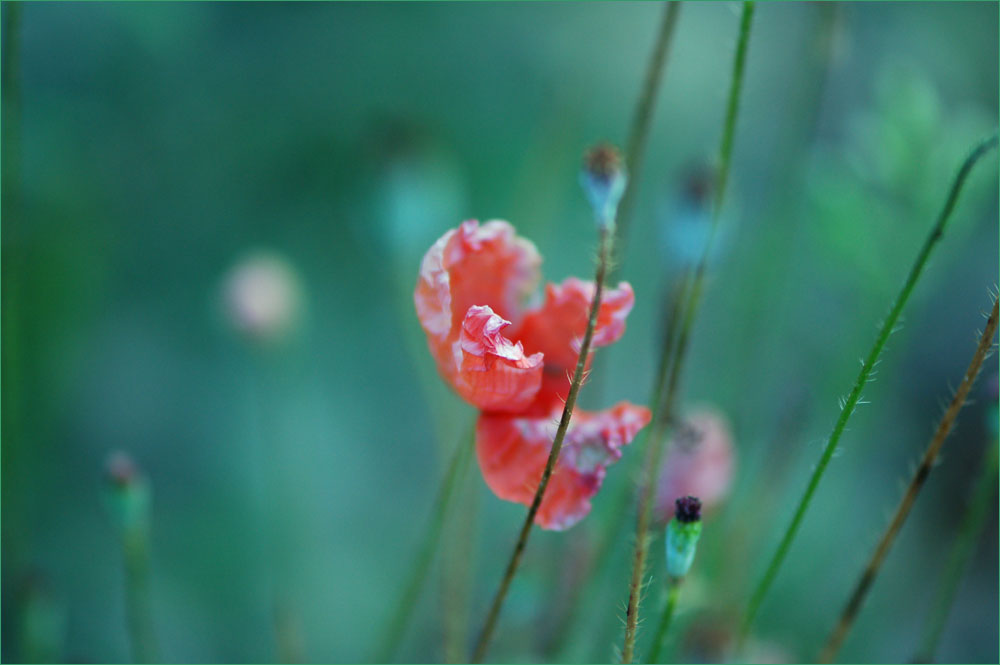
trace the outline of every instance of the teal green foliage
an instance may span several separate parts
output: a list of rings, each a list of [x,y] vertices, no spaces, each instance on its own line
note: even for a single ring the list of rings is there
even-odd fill
[[[507,218],[539,247],[547,279],[589,278],[595,246],[591,210],[576,181],[584,149],[601,139],[623,145],[662,8],[652,3],[27,3],[20,16],[20,209],[2,200],[2,516],[3,660],[129,660],[120,540],[103,502],[102,465],[109,450],[123,449],[140,461],[155,493],[149,535],[149,603],[161,655],[168,662],[263,662],[275,658],[268,553],[260,521],[265,473],[276,483],[288,593],[308,661],[356,662],[368,658],[419,549],[451,451],[475,414],[441,383],[413,311],[412,292],[422,252],[463,218]],[[737,462],[734,493],[709,514],[669,642],[678,663],[713,654],[726,616],[736,616],[780,534],[888,302],[921,244],[965,150],[993,128],[998,111],[996,5],[992,3],[851,3],[840,7],[838,50],[816,107],[818,7],[810,3],[761,3],[757,8],[721,229],[682,381],[683,406],[711,402],[732,420]],[[795,661],[813,656],[908,468],[963,366],[987,288],[998,279],[996,160],[979,165],[895,335],[831,466],[756,628],[768,647]],[[678,261],[665,247],[661,200],[676,201],[691,165],[711,163],[718,144],[740,13],[728,3],[691,3],[683,9],[655,114],[619,277],[632,283],[637,300],[621,342],[598,352],[592,383],[580,392],[582,409],[646,402],[657,358],[664,282]],[[620,640],[619,611],[630,564],[632,517],[615,506],[635,450],[626,447],[584,521],[567,533],[534,532],[489,657],[498,662],[548,662],[547,639],[606,522],[627,521],[604,572],[567,635],[565,661],[607,662]],[[955,538],[941,499],[966,495],[977,468],[988,401],[980,395],[959,421],[948,457],[936,468],[842,655],[847,661],[902,661],[913,655],[934,589],[929,585]],[[259,248],[285,257],[301,277],[304,315],[295,339],[263,357],[230,328],[220,305],[222,281],[236,261]],[[943,661],[993,661],[998,640],[996,542],[984,537],[966,572],[937,655]],[[477,498],[455,508],[479,511],[470,538],[469,631],[477,629],[525,511],[486,489],[473,458],[469,471]],[[442,659],[442,558],[436,558],[396,657],[414,663]],[[38,574],[45,580],[45,597],[19,593]],[[6,179],[13,145],[5,123],[2,162]],[[665,560],[648,557],[654,582],[665,580]],[[266,466],[260,453],[266,440],[275,454]]]

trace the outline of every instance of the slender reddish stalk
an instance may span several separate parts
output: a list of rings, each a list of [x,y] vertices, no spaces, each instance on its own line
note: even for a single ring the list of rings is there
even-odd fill
[[[518,568],[532,527],[560,452],[584,376],[598,314],[613,245],[614,227],[613,223],[601,226],[599,255],[595,281],[595,291],[574,375],[551,449],[537,489],[502,579],[473,652],[472,662],[477,663],[481,662],[494,633],[498,617],[509,588]]]
[[[640,493],[632,570],[626,614],[626,626],[621,663],[633,662],[641,596],[642,579],[648,548],[648,534],[656,483],[664,452],[667,430],[672,420],[681,370],[694,320],[701,298],[706,267],[719,219],[729,172],[751,26],[754,10],[754,2],[744,2],[740,26],[739,38],[734,56],[732,76],[721,142],[711,231],[696,271],[684,280],[686,296],[683,309],[670,322],[666,340],[673,350],[664,403],[653,405],[657,410],[648,438],[648,447],[643,486]],[[656,386],[657,396],[662,390],[662,386]]]
[[[741,645],[745,640],[762,603],[785,559],[823,474],[832,459],[848,421],[859,403],[863,391],[896,323],[925,267],[933,250],[942,237],[966,180],[974,165],[999,143],[996,134],[977,145],[963,163],[953,182],[944,206],[915,260],[906,279],[889,312],[864,362],[824,448],[819,461],[815,467],[803,495],[789,524],[763,575],[760,579],[748,604],[742,623],[739,640]]]
[[[853,624],[860,609],[887,555],[910,512],[917,497],[932,469],[962,407],[991,349],[998,322],[998,302],[994,300],[993,308],[974,354],[961,383],[926,449],[919,465],[915,471],[891,521],[857,583],[819,657],[820,663],[830,663],[836,655]]]

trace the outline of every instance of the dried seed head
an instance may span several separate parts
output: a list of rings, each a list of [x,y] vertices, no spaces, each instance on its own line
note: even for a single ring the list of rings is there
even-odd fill
[[[676,499],[676,505],[675,516],[677,520],[683,523],[688,523],[700,521],[701,517],[701,503],[698,498],[691,496],[688,496]]]

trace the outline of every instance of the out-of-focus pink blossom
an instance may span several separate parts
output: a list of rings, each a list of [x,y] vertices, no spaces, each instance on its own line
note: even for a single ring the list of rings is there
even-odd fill
[[[669,442],[657,489],[656,518],[663,522],[669,521],[673,515],[676,498],[686,496],[694,496],[700,499],[705,512],[709,512],[728,495],[732,482],[735,468],[735,456],[730,425],[725,417],[715,409],[701,408],[691,412],[676,429],[672,438]]]

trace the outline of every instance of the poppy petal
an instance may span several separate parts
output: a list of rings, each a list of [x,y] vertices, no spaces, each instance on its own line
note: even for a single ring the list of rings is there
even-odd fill
[[[480,225],[476,220],[469,220],[444,234],[428,251],[422,261],[414,297],[418,318],[427,336],[429,346],[442,373],[454,384],[453,376],[448,375],[455,370],[454,344],[459,338],[463,321],[471,306],[488,306],[502,318],[517,322],[522,318],[522,302],[534,289],[538,282],[541,257],[531,242],[517,236],[513,227],[505,221],[495,220]]]
[[[563,447],[535,522],[545,529],[563,530],[572,526],[589,513],[591,506],[590,499],[598,492],[606,473],[606,467],[621,458],[621,451],[649,421],[651,416],[648,409],[623,402],[610,409],[594,413],[575,411],[565,438]],[[505,500],[530,505],[541,477],[557,427],[558,412],[554,411],[547,417],[529,417],[489,413],[481,414],[477,426],[477,457],[486,483],[497,496]]]
[[[588,316],[595,289],[594,283],[569,277],[561,285],[549,283],[546,287],[546,298],[541,306],[528,312],[514,334],[530,352],[543,352],[550,370],[556,367],[572,371],[575,367],[587,325]],[[615,288],[606,288],[603,293],[592,343],[593,348],[610,345],[624,335],[626,318],[634,304],[634,292],[628,282],[622,282]]]
[[[514,344],[500,332],[511,323],[495,314],[489,306],[472,306],[463,321],[458,347],[461,354],[454,383],[456,390],[463,399],[483,410],[518,411],[524,408],[533,400],[541,384],[543,368],[543,356],[540,352],[526,357],[521,343]]]

